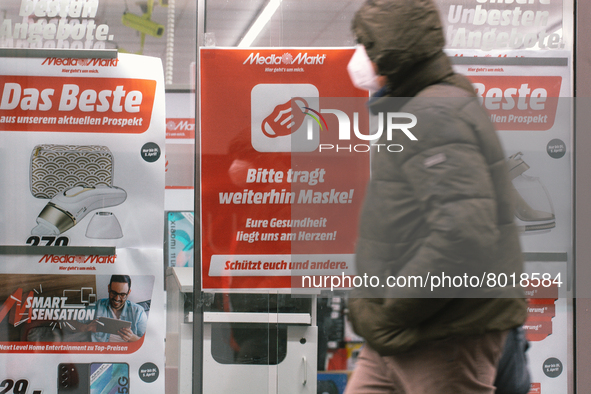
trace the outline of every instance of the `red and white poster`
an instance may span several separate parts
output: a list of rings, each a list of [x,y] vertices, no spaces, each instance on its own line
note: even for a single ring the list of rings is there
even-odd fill
[[[21,392],[48,393],[84,392],[89,393],[139,391],[149,393],[164,393],[163,257],[164,165],[165,128],[163,71],[160,59],[120,53],[115,59],[83,59],[60,56],[45,58],[3,58],[0,64],[0,185],[0,252],[0,380],[7,392],[11,384]],[[100,251],[108,248],[115,250],[110,256]]]
[[[353,49],[309,49],[299,48],[247,49],[217,49],[203,48],[200,53],[201,80],[200,113],[202,264],[202,284],[204,289],[271,289],[300,287],[299,276],[340,275],[353,273],[354,244],[357,230],[357,219],[369,174],[369,142],[362,137],[368,134],[367,93],[352,87],[346,68],[353,53]],[[326,287],[309,282],[302,287]]]
[[[573,369],[572,338],[572,304],[573,290],[570,285],[573,260],[572,162],[574,145],[572,137],[572,122],[573,100],[570,86],[568,58],[540,58],[526,66],[514,65],[520,61],[526,64],[530,60],[521,52],[507,52],[506,64],[500,59],[493,64],[488,62],[491,58],[474,57],[472,65],[466,60],[457,69],[469,77],[496,127],[507,156],[508,169],[516,199],[515,219],[521,234],[522,249],[526,259],[525,272],[540,275],[540,280],[555,280],[555,285],[535,288],[526,286],[528,301],[528,318],[523,327],[530,342],[528,357],[532,384],[530,393],[569,393],[569,377]]]

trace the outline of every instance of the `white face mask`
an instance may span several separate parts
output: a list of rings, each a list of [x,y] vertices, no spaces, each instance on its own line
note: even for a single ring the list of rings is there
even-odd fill
[[[367,90],[373,93],[377,92],[381,87],[374,69],[373,64],[367,54],[364,45],[358,44],[354,53],[347,67],[347,70],[354,86],[363,90]]]

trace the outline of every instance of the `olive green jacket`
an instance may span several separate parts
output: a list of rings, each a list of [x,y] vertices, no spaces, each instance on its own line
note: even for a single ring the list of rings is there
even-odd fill
[[[441,50],[443,42],[430,36],[435,18],[410,18],[417,6],[422,10],[417,15],[429,15],[432,5],[427,1],[375,1],[367,3],[357,14],[353,27],[360,42],[370,48],[369,55],[389,81],[386,97],[372,98],[369,109],[380,117],[396,111],[415,115],[418,123],[409,130],[417,140],[412,140],[400,130],[393,130],[389,137],[385,128],[379,143],[385,146],[395,144],[404,147],[400,153],[381,149],[372,156],[372,173],[361,215],[356,255],[357,274],[379,277],[384,286],[388,277],[424,278],[426,287],[411,283],[405,287],[358,288],[349,301],[349,317],[355,331],[383,356],[408,350],[417,344],[459,335],[473,335],[516,327],[526,320],[526,303],[520,288],[494,286],[496,280],[513,275],[519,278],[523,264],[517,229],[514,223],[513,189],[509,179],[503,151],[493,126],[467,79],[454,73],[447,58]],[[408,64],[387,66],[397,41],[378,31],[393,34],[391,24],[401,31],[406,27],[419,35],[422,20],[423,37],[430,37],[434,49],[422,42],[415,42],[416,56],[404,56]],[[433,277],[441,278],[445,276],[462,280],[432,289]],[[390,7],[391,3],[403,3],[403,7]],[[404,11],[404,7],[413,8],[412,12]]]

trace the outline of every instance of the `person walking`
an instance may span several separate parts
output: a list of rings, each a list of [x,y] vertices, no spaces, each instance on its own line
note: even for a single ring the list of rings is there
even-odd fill
[[[348,68],[354,85],[374,92],[368,104],[370,112],[380,116],[400,112],[414,115],[417,121],[410,131],[416,140],[401,132],[383,133],[378,143],[402,145],[402,152],[392,152],[382,149],[372,155],[372,173],[361,214],[356,253],[357,273],[378,277],[383,285],[389,277],[422,278],[429,285],[440,283],[432,292],[432,286],[357,288],[348,301],[348,311],[353,328],[365,341],[345,394],[385,393],[490,394],[495,393],[494,379],[508,333],[525,322],[527,311],[526,301],[520,288],[495,286],[498,276],[522,273],[523,264],[517,228],[514,224],[514,206],[504,153],[493,125],[481,105],[469,80],[455,72],[443,50],[445,40],[437,7],[431,0],[368,0],[355,14],[352,27],[359,44]],[[475,289],[466,279],[483,278],[486,285]]]

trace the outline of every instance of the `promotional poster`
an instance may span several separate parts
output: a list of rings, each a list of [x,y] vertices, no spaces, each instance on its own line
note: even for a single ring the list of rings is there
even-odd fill
[[[369,175],[369,142],[350,131],[354,124],[364,136],[368,134],[367,93],[352,86],[346,68],[353,53],[353,49],[224,49],[202,48],[200,53],[201,75],[201,147],[202,278],[204,289],[237,288],[271,289],[299,287],[290,280],[301,275],[351,274],[358,214]],[[238,69],[242,78],[232,77]]]
[[[0,66],[0,174],[2,207],[0,214],[0,245],[9,245],[22,252],[1,254],[0,277],[0,353],[2,378],[25,382],[39,392],[78,393],[102,393],[120,389],[157,393],[163,392],[163,373],[157,377],[164,367],[163,278],[164,143],[165,137],[164,92],[162,67],[159,59],[120,53],[115,59],[41,58],[4,58]],[[71,253],[63,247],[86,247],[87,254]],[[38,367],[52,366],[42,374],[35,373]],[[111,247],[115,254],[94,253]]]
[[[516,202],[515,220],[521,235],[521,243],[526,262],[525,272],[547,274],[546,278],[558,279],[551,287],[527,288],[528,304],[528,318],[523,327],[530,344],[528,355],[532,385],[530,394],[568,393],[568,382],[572,367],[572,353],[568,350],[572,345],[572,301],[574,292],[571,286],[573,261],[572,204],[573,195],[572,166],[574,144],[572,138],[572,120],[573,102],[570,83],[569,62],[565,52],[555,52],[555,57],[535,59],[535,65],[523,66],[509,64],[510,60],[517,58],[527,62],[524,51],[506,53],[508,62],[502,65],[502,60],[493,66],[485,64],[489,58],[477,57],[471,65],[468,59],[461,65],[456,65],[456,69],[469,77],[497,130],[506,153],[509,175],[513,185]]]

